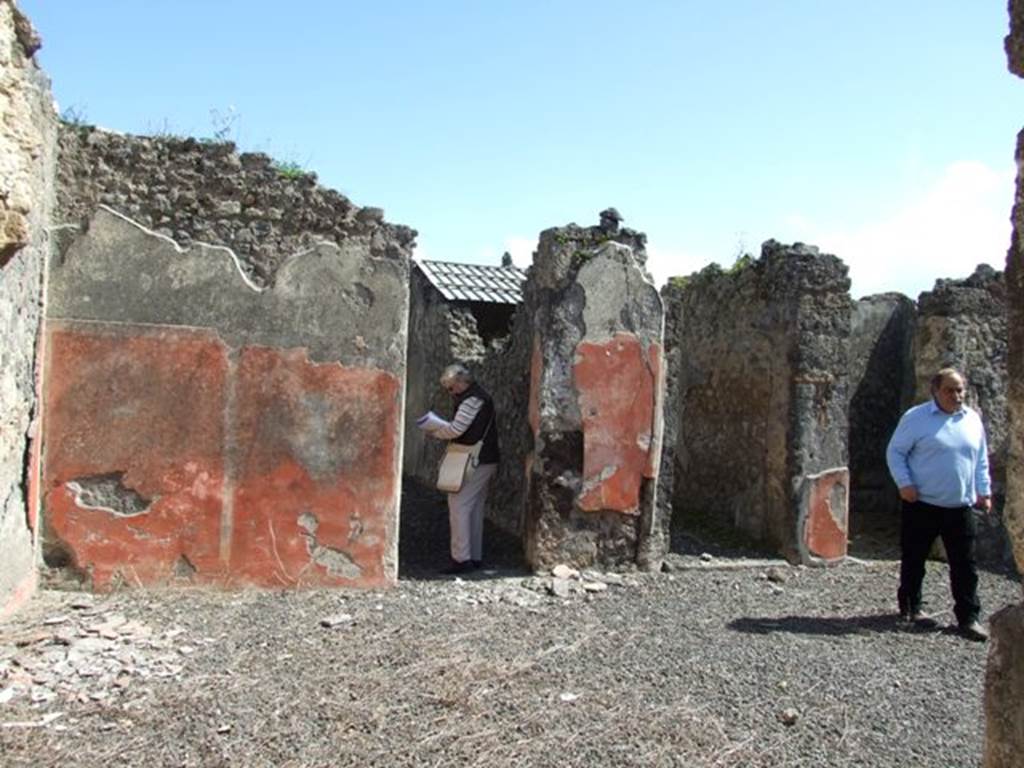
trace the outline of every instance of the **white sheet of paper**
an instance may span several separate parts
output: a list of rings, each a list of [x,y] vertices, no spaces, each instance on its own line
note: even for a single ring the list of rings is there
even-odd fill
[[[447,422],[432,411],[429,411],[416,420],[416,425],[421,429],[428,432],[433,431],[445,425]]]

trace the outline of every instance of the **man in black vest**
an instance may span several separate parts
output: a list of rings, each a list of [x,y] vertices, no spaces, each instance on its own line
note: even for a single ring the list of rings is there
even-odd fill
[[[451,553],[451,563],[443,572],[447,574],[463,573],[482,567],[482,540],[484,509],[489,483],[498,470],[499,452],[495,409],[491,396],[476,383],[468,369],[462,364],[457,363],[447,366],[440,379],[441,386],[454,398],[455,414],[451,421],[443,423],[431,432],[432,436],[470,446],[483,440],[479,456],[479,464],[457,493],[448,493]]]

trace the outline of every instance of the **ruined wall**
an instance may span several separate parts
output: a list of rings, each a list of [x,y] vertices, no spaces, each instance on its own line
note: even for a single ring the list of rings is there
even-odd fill
[[[1024,169],[1024,130],[1017,136],[1016,155],[1018,173],[1011,217],[1013,226],[1005,273],[1007,296],[1009,349],[1007,354],[1009,382],[1007,402],[1010,421],[1004,518],[1020,573],[1024,571]],[[986,768],[1014,768],[1024,753],[1024,604],[1004,608],[990,620],[991,637],[985,687],[986,737],[984,764]],[[1024,78],[1024,0],[1009,0],[1010,32],[1005,41],[1009,70]]]
[[[193,138],[129,136],[86,126],[63,124],[59,135],[58,210],[60,221],[81,226],[101,203],[186,247],[194,240],[229,247],[235,252],[247,277],[257,286],[268,286],[280,265],[293,254],[323,240],[350,245],[376,258],[407,258],[417,233],[408,227],[385,223],[381,208],[358,207],[338,192],[318,186],[315,175],[280,168],[271,157],[258,153],[236,154],[234,144],[201,141]]]
[[[523,295],[532,326],[529,420],[534,435],[534,450],[527,459],[526,548],[528,561],[536,568],[548,568],[562,561],[576,565],[659,567],[664,550],[654,499],[660,448],[663,375],[662,346],[663,310],[658,293],[645,272],[645,236],[619,226],[620,216],[612,208],[602,213],[600,226],[585,228],[574,225],[543,231]]]
[[[728,272],[714,265],[690,277],[675,298],[680,304],[679,338],[679,413],[674,490],[675,526],[716,532],[733,528],[796,561],[831,560],[845,555],[847,543],[847,375],[851,309],[846,267],[836,258],[800,243],[789,247],[768,240],[759,259],[743,258]]]
[[[900,499],[887,467],[885,454],[889,439],[904,410],[910,405],[914,386],[912,347],[916,322],[916,304],[903,294],[888,293],[866,297],[854,302],[851,326],[849,367],[850,396],[849,417],[850,515],[851,536],[868,535],[878,527],[898,528]]]
[[[0,103],[4,120],[0,132],[0,565],[0,618],[29,597],[35,585],[36,519],[38,504],[38,440],[33,439],[39,428],[37,345],[42,314],[45,267],[49,248],[48,224],[53,202],[52,181],[57,122],[48,81],[31,57],[41,44],[30,24],[10,0],[0,0]]]
[[[67,565],[99,588],[183,578],[199,583],[287,586],[314,584],[381,585],[395,579],[408,304],[409,257],[414,231],[384,223],[379,209],[358,209],[338,194],[317,188],[311,178],[280,175],[265,156],[235,156],[229,147],[186,140],[129,137],[68,125],[61,135],[59,209],[66,232],[51,269],[47,327],[45,466],[47,549],[50,562]],[[149,225],[188,243],[183,247]]]
[[[963,372],[967,380],[967,403],[980,412],[987,432],[993,488],[993,514],[976,513],[978,532],[978,557],[984,562],[1010,564],[1013,556],[1001,520],[1004,506],[1007,462],[1010,434],[1007,406],[1007,361],[1008,343],[1006,281],[1003,274],[986,265],[979,265],[969,278],[937,280],[933,290],[921,294],[918,301],[918,319],[914,345],[915,377],[915,403],[930,399],[930,377],[942,366],[952,364]]]
[[[656,533],[663,541],[670,542],[673,516],[674,490],[678,463],[677,448],[682,428],[680,414],[681,402],[680,389],[683,360],[688,351],[682,345],[683,299],[687,279],[675,277],[668,280],[661,290],[665,316],[663,337],[664,343],[664,363],[665,379],[662,410],[663,416],[663,435],[656,496],[658,529]]]

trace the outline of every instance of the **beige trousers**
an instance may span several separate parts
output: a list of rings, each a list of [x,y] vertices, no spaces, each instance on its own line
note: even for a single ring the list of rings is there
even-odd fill
[[[490,481],[497,471],[498,465],[494,464],[479,465],[458,493],[448,494],[451,558],[458,563],[473,560],[478,561],[482,560],[482,540],[484,511],[487,492]]]

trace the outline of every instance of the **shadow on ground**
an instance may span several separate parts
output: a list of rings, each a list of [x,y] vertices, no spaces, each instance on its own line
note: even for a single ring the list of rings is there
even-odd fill
[[[933,630],[918,630],[911,627],[894,614],[868,614],[870,615],[825,617],[800,616],[764,617],[744,617],[726,624],[730,630],[748,634],[762,634],[782,633],[836,636],[869,633],[937,631]]]
[[[412,580],[452,579],[440,573],[449,563],[449,531],[446,495],[411,478],[403,478],[403,484],[399,539],[399,580]],[[459,577],[474,580],[527,574],[522,545],[518,539],[497,528],[489,521],[485,521],[483,546],[484,568]]]

